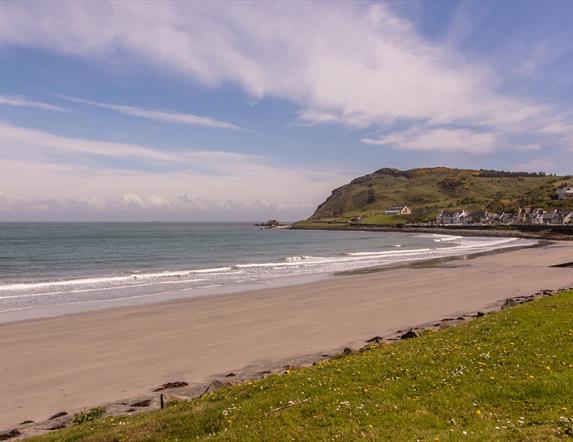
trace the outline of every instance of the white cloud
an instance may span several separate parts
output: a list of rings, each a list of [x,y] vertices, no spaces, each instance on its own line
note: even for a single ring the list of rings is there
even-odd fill
[[[144,109],[131,106],[105,103],[68,96],[60,95],[60,97],[73,102],[94,106],[115,111],[116,112],[135,117],[176,124],[182,124],[215,128],[228,129],[242,129],[231,123],[214,119],[207,117],[190,114],[178,113],[169,111]]]
[[[41,131],[22,128],[0,122],[0,192],[11,196],[9,200],[3,198],[2,213],[19,214],[32,220],[38,211],[67,219],[67,215],[88,219],[94,214],[113,219],[121,214],[131,214],[135,220],[147,216],[158,219],[256,219],[273,216],[291,219],[309,216],[318,202],[326,198],[332,189],[346,183],[350,177],[348,173],[328,168],[285,167],[271,163],[266,158],[223,151],[187,150],[180,152],[164,152],[141,145],[65,137]],[[117,158],[130,160],[116,162]]]
[[[411,24],[398,16],[385,4],[329,2],[270,2],[147,2],[144,9],[137,2],[85,1],[81,2],[40,3],[0,2],[0,43],[42,47],[76,56],[99,60],[113,59],[136,65],[142,62],[192,78],[210,87],[230,83],[238,85],[256,99],[269,95],[290,100],[300,105],[299,121],[308,124],[336,123],[354,127],[385,126],[393,122],[403,122],[402,127],[425,125],[432,127],[460,124],[473,127],[476,133],[488,131],[507,137],[522,133],[524,127],[537,136],[550,127],[553,132],[560,127],[558,137],[572,133],[562,109],[522,97],[508,96],[499,91],[499,77],[492,66],[479,60],[470,60],[447,45],[441,45],[423,39]],[[157,118],[172,119],[174,115],[154,114],[127,107],[122,112]],[[488,144],[486,137],[479,137],[478,149]]]
[[[408,150],[423,151],[461,151],[476,154],[482,154],[489,153],[495,150],[500,142],[494,133],[480,133],[465,129],[446,129],[442,128],[426,129],[418,129],[414,128],[403,132],[397,132],[378,138],[363,138],[361,141],[366,144],[377,145],[384,145],[395,148]]]
[[[66,108],[42,102],[34,101],[21,96],[4,96],[0,95],[0,105],[5,105],[17,107],[29,107],[36,108],[53,111],[64,112],[69,111]]]
[[[269,202],[263,199],[251,199],[243,201],[229,200],[214,200],[190,196],[185,194],[173,198],[157,195],[142,195],[131,193],[109,198],[49,198],[16,196],[0,192],[0,219],[52,219],[84,219],[88,220],[109,219],[145,219],[168,220],[201,220],[226,219],[255,221],[275,217],[285,220],[292,220],[307,216],[316,207],[311,203]]]
[[[170,165],[188,165],[204,163],[206,159],[219,160],[255,160],[256,156],[229,152],[193,150],[177,153],[167,152],[136,144],[112,142],[62,136],[39,130],[19,127],[0,121],[0,152],[8,153],[17,147],[21,150],[31,151],[54,152],[62,151],[78,155],[93,155],[102,157],[119,158],[123,157],[131,159]]]

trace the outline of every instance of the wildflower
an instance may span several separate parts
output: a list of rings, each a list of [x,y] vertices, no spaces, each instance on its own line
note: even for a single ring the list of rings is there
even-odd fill
[[[480,417],[482,415],[481,410],[477,409],[475,413],[476,415],[476,416]]]

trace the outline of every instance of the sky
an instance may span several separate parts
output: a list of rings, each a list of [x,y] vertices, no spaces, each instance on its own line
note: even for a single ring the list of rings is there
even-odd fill
[[[253,221],[270,219],[294,220],[308,217],[333,190],[354,178],[384,167],[408,168],[438,166],[573,173],[573,1],[486,2],[426,1],[359,2],[327,1],[228,2],[128,1],[5,1],[0,2],[0,221]]]

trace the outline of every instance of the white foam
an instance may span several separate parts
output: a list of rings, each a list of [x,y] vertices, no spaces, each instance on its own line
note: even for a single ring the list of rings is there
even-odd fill
[[[409,249],[399,244],[387,246],[381,250],[371,250],[353,251],[338,255],[322,256],[296,255],[273,261],[244,263],[228,266],[198,269],[162,271],[70,279],[65,280],[15,283],[0,285],[0,311],[26,309],[35,306],[43,306],[103,301],[159,295],[163,293],[182,292],[247,283],[266,282],[276,278],[336,272],[403,262],[467,254],[514,246],[517,241],[528,242],[514,238],[497,238],[463,237],[451,235],[424,235],[444,245]]]

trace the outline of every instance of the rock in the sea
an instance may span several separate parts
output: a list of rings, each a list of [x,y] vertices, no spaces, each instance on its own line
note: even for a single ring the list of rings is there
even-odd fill
[[[352,354],[352,349],[350,347],[346,347],[346,349],[345,347],[342,353],[344,355],[348,355]]]
[[[32,420],[26,420],[22,422],[21,421],[20,425],[24,425],[32,423],[34,423],[34,421]]]
[[[226,376],[225,374],[225,377],[235,377],[236,375],[237,374],[232,372],[230,374],[229,372]]]
[[[481,317],[485,316],[485,313],[481,311],[478,311],[475,316],[477,317]]]
[[[19,430],[15,429],[2,433],[0,433],[0,441],[8,440],[19,436],[21,435],[21,432]]]
[[[67,427],[65,423],[60,423],[58,424],[57,424],[52,427],[48,428],[49,431],[59,430]]]
[[[400,336],[400,339],[410,339],[415,338],[420,336],[419,333],[412,329],[411,329],[407,331],[407,332]]]
[[[68,415],[68,413],[64,411],[60,411],[62,412],[59,412],[50,417],[49,420],[51,420],[66,416]]]
[[[186,382],[182,381],[176,381],[174,382],[170,382],[166,383],[159,387],[153,390],[155,392],[163,391],[164,390],[177,388],[184,387],[190,385]]]

